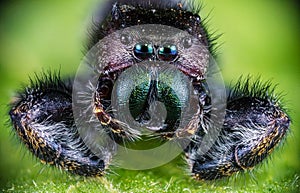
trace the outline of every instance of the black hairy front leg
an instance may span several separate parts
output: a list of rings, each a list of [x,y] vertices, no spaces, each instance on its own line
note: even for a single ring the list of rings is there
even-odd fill
[[[81,138],[74,123],[72,107],[72,85],[70,81],[62,82],[57,75],[48,75],[44,74],[43,78],[37,78],[37,81],[32,81],[31,86],[25,89],[25,91],[20,94],[18,99],[13,105],[12,109],[9,114],[15,130],[20,138],[32,153],[40,159],[42,163],[50,164],[80,175],[89,176],[99,176],[103,175],[108,159],[99,158],[89,150]]]
[[[193,142],[187,150],[187,159],[191,166],[192,173],[196,179],[203,180],[212,180],[232,175],[237,172],[247,170],[252,168],[263,161],[273,151],[276,146],[284,137],[290,125],[290,119],[279,103],[279,99],[274,96],[273,90],[268,83],[264,84],[258,81],[250,85],[248,80],[244,83],[239,82],[229,94],[227,101],[227,107],[223,127],[211,148],[206,152],[201,151],[201,141]],[[204,137],[200,136],[201,139]]]

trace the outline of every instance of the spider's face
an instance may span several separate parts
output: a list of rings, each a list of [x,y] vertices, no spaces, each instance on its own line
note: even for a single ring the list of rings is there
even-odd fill
[[[147,126],[151,130],[169,132],[176,130],[181,118],[185,117],[184,110],[191,103],[195,104],[193,113],[189,112],[187,114],[201,113],[201,105],[192,101],[201,99],[202,106],[207,97],[208,90],[203,88],[207,73],[208,64],[212,61],[210,45],[200,17],[188,11],[182,9],[182,4],[175,4],[176,10],[172,7],[166,9],[162,6],[149,9],[147,3],[143,5],[131,6],[125,3],[118,3],[113,5],[112,12],[104,21],[96,32],[87,57],[93,64],[93,70],[98,72],[98,81],[94,95],[94,113],[102,125],[112,128],[114,132],[126,136],[139,132],[129,132],[119,126],[126,123],[113,113],[117,112],[132,116],[128,124],[134,120],[143,125],[151,122],[151,118],[157,117],[156,122],[160,122],[161,126]],[[162,115],[156,112],[150,113],[153,102],[162,102],[167,115]],[[124,109],[120,110],[119,107],[128,103],[129,110],[126,114]],[[205,96],[191,96],[191,94],[198,95],[201,94]],[[135,85],[132,89],[127,85]],[[161,121],[163,117],[167,117],[165,121]],[[126,76],[122,75],[126,71]]]
[[[120,133],[125,136],[129,135],[127,130],[119,126],[121,123],[130,125],[134,122],[138,122],[141,126],[135,126],[136,131],[129,133],[138,133],[145,126],[148,130],[166,134],[163,137],[171,137],[178,128],[181,119],[189,114],[200,113],[202,107],[198,103],[200,92],[206,92],[202,87],[202,83],[205,82],[207,67],[211,57],[206,46],[201,43],[198,39],[187,32],[170,26],[155,24],[146,24],[144,25],[138,25],[119,30],[107,36],[99,41],[90,51],[87,56],[90,61],[96,61],[93,65],[93,70],[98,72],[94,76],[98,78],[97,82],[96,91],[94,94],[94,113],[102,124],[112,128],[116,133]],[[193,104],[193,113],[186,109]]]

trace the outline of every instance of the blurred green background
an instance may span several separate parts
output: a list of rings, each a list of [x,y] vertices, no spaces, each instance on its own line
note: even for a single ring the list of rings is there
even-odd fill
[[[299,129],[300,107],[299,99],[300,89],[300,37],[299,6],[295,1],[269,0],[254,0],[250,1],[242,0],[203,0],[204,9],[200,14],[203,18],[209,14],[209,26],[211,30],[224,35],[217,41],[221,44],[219,51],[219,62],[226,84],[242,75],[262,76],[262,80],[270,80],[278,86],[276,91],[284,93],[284,103],[293,121],[289,134],[284,145],[279,148],[268,161],[254,170],[253,174],[239,175],[228,180],[207,183],[197,182],[190,178],[181,167],[177,167],[177,162],[171,163],[156,169],[139,172],[135,171],[128,171],[116,168],[107,177],[100,180],[86,179],[70,176],[52,168],[42,166],[16,139],[11,131],[8,114],[8,105],[16,90],[22,88],[21,83],[27,84],[29,75],[50,69],[60,69],[63,76],[74,75],[82,57],[83,44],[86,39],[86,31],[93,10],[100,4],[95,0],[69,1],[48,0],[40,1],[19,1],[15,0],[0,4],[0,121],[0,191],[21,192],[25,191],[32,192],[65,192],[144,192],[217,192],[295,192],[300,191],[300,133]]]

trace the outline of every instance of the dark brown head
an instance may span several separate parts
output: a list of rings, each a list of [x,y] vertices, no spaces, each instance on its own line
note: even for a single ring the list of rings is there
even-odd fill
[[[151,116],[151,106],[157,101],[164,105],[166,109],[161,109],[157,106],[158,111],[166,111],[166,121],[160,126],[152,130],[163,131],[175,131],[178,122],[182,115],[193,99],[192,94],[206,93],[202,84],[206,78],[207,68],[211,59],[211,45],[202,20],[198,14],[199,8],[193,8],[192,0],[187,3],[183,3],[176,1],[170,1],[170,3],[164,3],[152,0],[144,2],[132,2],[126,1],[119,1],[111,4],[111,11],[102,21],[95,24],[89,49],[89,53],[94,57],[95,63],[95,70],[99,75],[96,91],[94,98],[95,102],[95,114],[103,125],[108,125],[116,133],[123,133],[123,121],[113,114],[117,108],[128,103],[129,113],[134,118],[132,119],[142,124],[148,123],[152,116],[156,116],[158,121],[161,115],[157,115],[157,111],[153,111]],[[130,93],[117,90],[134,85]],[[113,97],[116,96],[117,107],[113,107]],[[194,106],[200,108],[199,103]],[[117,111],[123,113],[125,109]],[[195,110],[194,112],[200,112],[200,110]],[[133,68],[135,70],[127,71]]]

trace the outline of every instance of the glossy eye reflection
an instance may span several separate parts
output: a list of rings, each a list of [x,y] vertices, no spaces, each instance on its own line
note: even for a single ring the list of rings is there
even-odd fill
[[[176,46],[174,45],[163,45],[165,46],[160,46],[158,50],[158,58],[161,60],[168,61],[172,61],[176,59],[178,55],[178,51]]]
[[[154,53],[154,49],[152,44],[143,43],[139,43],[134,46],[134,53],[135,57],[141,60],[143,60],[148,59],[152,57]]]
[[[172,61],[176,59],[178,55],[178,51],[176,46],[174,45],[167,45],[163,46],[160,46],[158,49],[158,58],[161,60],[168,61]]]
[[[164,61],[173,61],[177,58],[178,54],[178,50],[176,46],[177,45],[169,44],[164,45],[157,47],[159,46],[155,47],[150,43],[137,43],[134,47],[134,55],[137,59],[141,60],[150,59],[156,54],[158,59]]]

